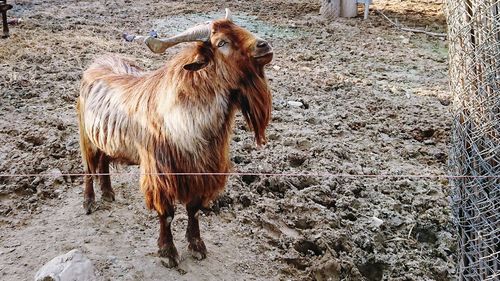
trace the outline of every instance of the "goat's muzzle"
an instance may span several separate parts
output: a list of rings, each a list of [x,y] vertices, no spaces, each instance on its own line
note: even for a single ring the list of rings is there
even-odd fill
[[[257,63],[261,65],[265,65],[271,62],[273,57],[273,50],[270,44],[266,41],[261,39],[257,39],[256,42],[254,53],[252,56],[257,62]]]

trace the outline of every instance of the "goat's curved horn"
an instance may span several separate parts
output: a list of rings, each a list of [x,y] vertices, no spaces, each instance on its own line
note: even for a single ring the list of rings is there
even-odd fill
[[[232,21],[232,16],[231,12],[229,8],[226,8],[225,11],[226,12],[225,19]]]
[[[208,23],[209,24],[205,24],[192,27],[181,33],[172,37],[163,39],[159,39],[152,37],[147,38],[145,41],[146,45],[155,53],[163,53],[166,49],[183,42],[206,41],[210,39],[212,24]]]

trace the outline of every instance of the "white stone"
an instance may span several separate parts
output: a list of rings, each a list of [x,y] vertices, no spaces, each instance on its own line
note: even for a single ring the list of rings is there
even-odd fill
[[[90,260],[82,254],[81,250],[75,249],[67,253],[54,258],[44,265],[35,275],[35,281],[92,281],[96,280],[95,269]]]
[[[53,187],[59,185],[64,182],[64,180],[63,173],[58,168],[54,168],[47,171],[47,175],[48,175],[45,182],[45,186],[49,187]]]
[[[372,224],[376,227],[380,227],[384,222],[384,221],[374,216],[371,217]]]
[[[303,106],[303,103],[302,102],[294,101],[288,101],[288,105],[292,107],[299,107]]]

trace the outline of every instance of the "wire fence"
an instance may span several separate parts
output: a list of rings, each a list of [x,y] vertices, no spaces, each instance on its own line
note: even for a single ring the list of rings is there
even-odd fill
[[[435,174],[353,174],[341,173],[319,172],[275,172],[271,173],[261,172],[177,172],[155,173],[127,172],[93,173],[83,173],[75,172],[63,173],[58,170],[58,172],[36,173],[0,173],[0,178],[12,178],[45,177],[57,177],[61,176],[70,177],[97,176],[110,176],[129,175],[136,176],[151,175],[156,176],[160,175],[167,176],[264,176],[287,177],[320,177],[343,178],[371,178],[410,179],[449,179],[454,180],[468,178],[484,179],[491,178],[500,179],[500,175],[457,175]]]
[[[452,145],[450,157],[450,166],[454,175],[489,176],[493,177],[466,177],[453,179],[452,205],[455,223],[457,227],[459,248],[458,280],[500,280],[500,180],[498,176],[500,172],[500,0],[447,0],[447,11],[449,42],[451,91],[454,99]]]

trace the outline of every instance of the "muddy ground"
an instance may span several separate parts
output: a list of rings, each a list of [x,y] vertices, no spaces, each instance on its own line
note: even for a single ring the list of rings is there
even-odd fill
[[[94,263],[100,280],[452,280],[455,269],[455,246],[448,199],[449,183],[443,178],[417,178],[404,175],[440,175],[446,173],[450,118],[447,96],[447,44],[440,38],[398,31],[373,9],[367,22],[360,18],[326,21],[319,16],[320,1],[168,1],[122,0],[94,1],[16,0],[8,16],[24,18],[24,22],[11,28],[11,38],[0,42],[0,174],[50,174],[46,176],[0,177],[0,280],[30,280],[41,266],[54,257],[75,248],[81,249]],[[116,53],[133,59],[149,70],[158,67],[179,49],[174,48],[161,56],[150,53],[144,46],[123,43],[119,36],[123,30],[144,34],[154,28],[162,34],[174,33],[196,22],[223,15],[225,6],[234,10],[236,21],[270,41],[275,50],[275,57],[267,72],[273,95],[273,120],[268,130],[269,144],[258,150],[239,115],[231,148],[235,171],[300,173],[311,172],[324,175],[303,177],[231,176],[225,192],[203,216],[200,227],[209,251],[207,259],[199,262],[187,255],[184,234],[187,218],[183,207],[179,207],[173,226],[177,246],[183,258],[178,270],[166,269],[155,254],[158,229],[156,215],[146,210],[139,189],[137,175],[113,176],[117,202],[101,204],[99,210],[87,217],[82,210],[82,177],[60,175],[81,172],[75,106],[81,72],[99,54]],[[374,7],[403,24],[436,32],[446,32],[440,1],[392,1],[376,1]],[[353,175],[374,174],[402,175],[390,178],[327,176],[336,173]],[[137,172],[137,167],[116,167],[112,172]],[[290,106],[289,101],[302,102],[302,107]]]

